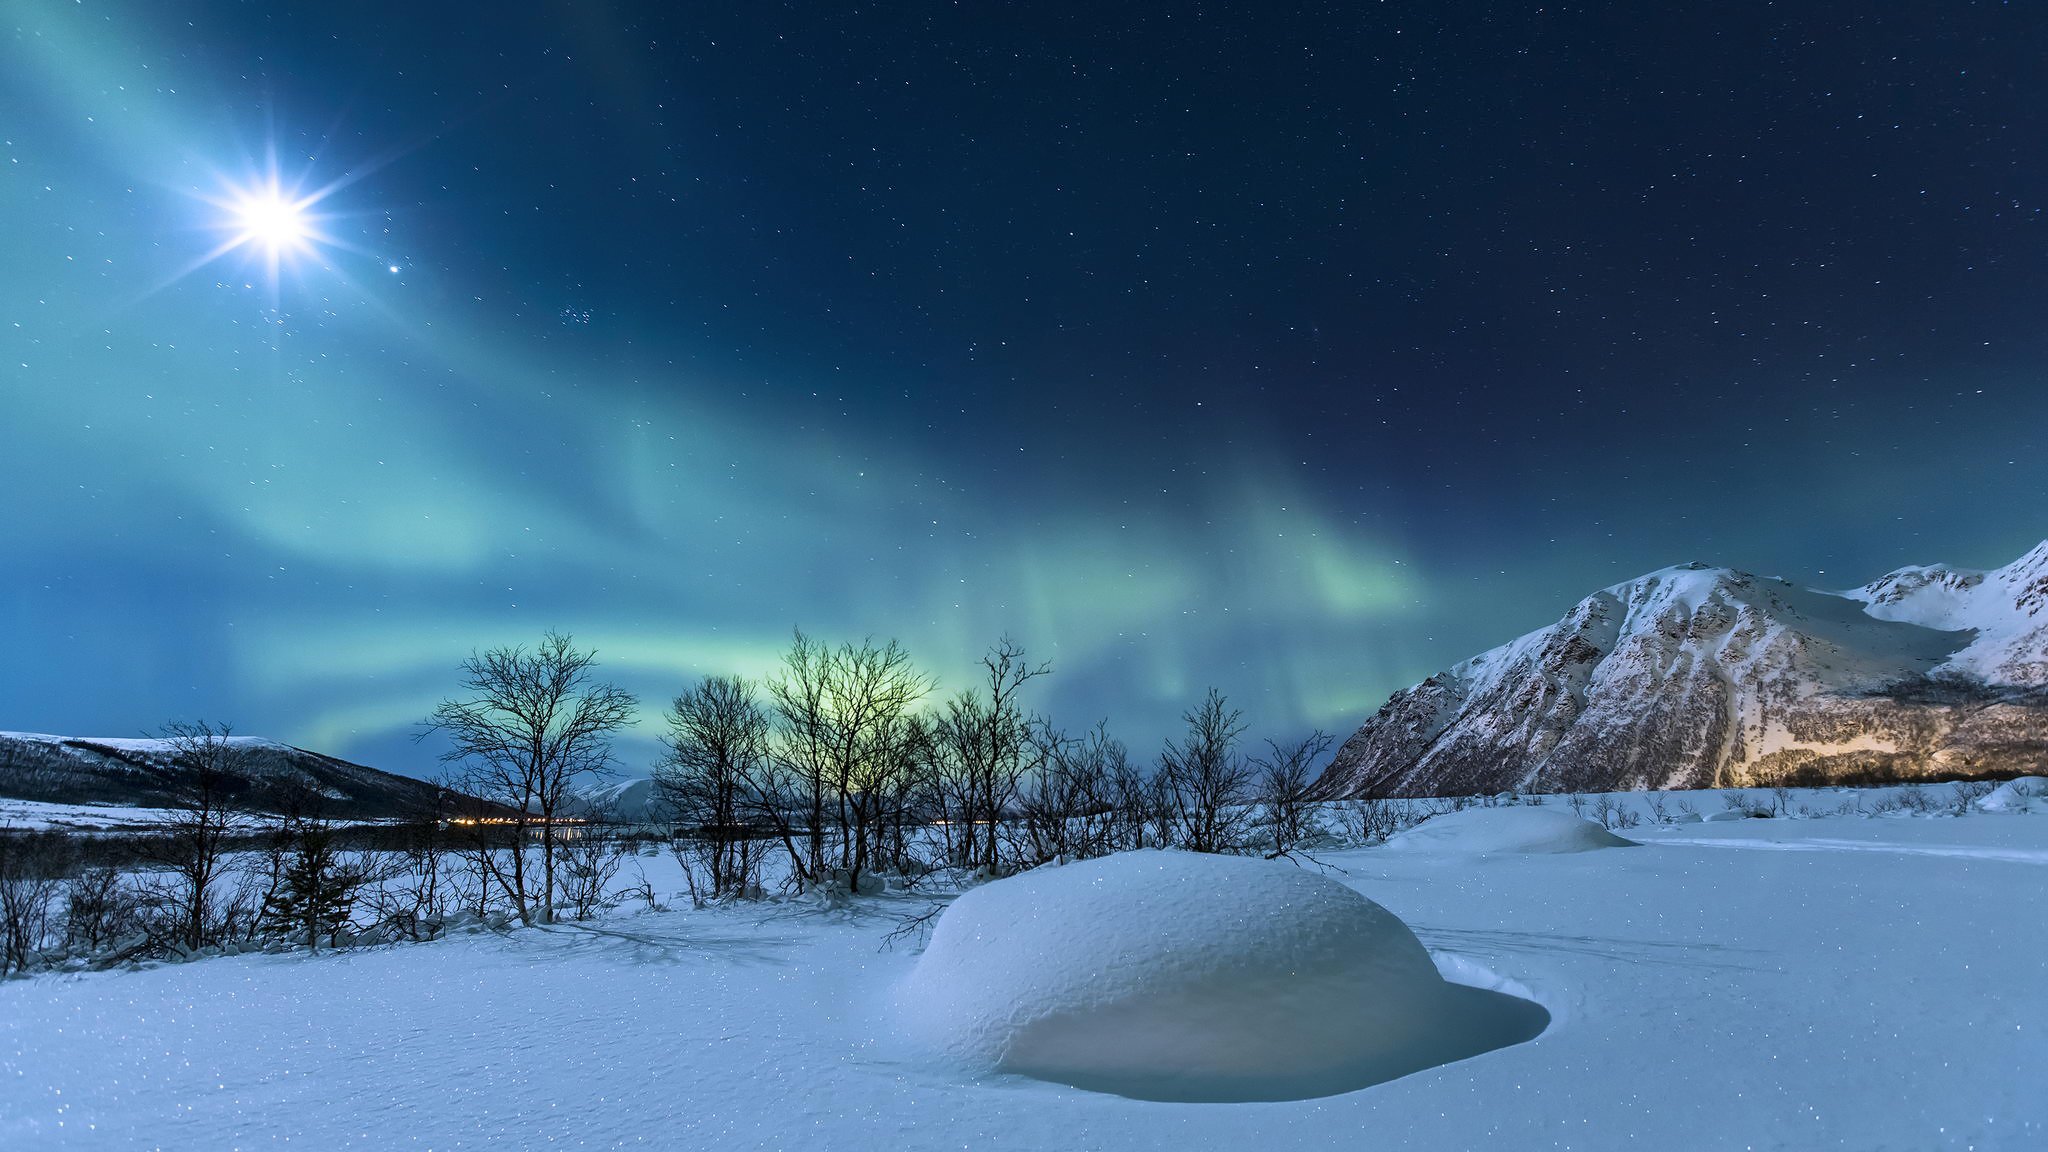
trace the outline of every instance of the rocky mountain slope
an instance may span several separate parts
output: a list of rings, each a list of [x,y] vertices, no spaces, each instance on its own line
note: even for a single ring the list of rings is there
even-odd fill
[[[1990,573],[1937,566],[1904,568],[1849,592],[1818,592],[1781,580],[1697,564],[1667,569],[1594,593],[1556,622],[1399,692],[1346,741],[1318,784],[1325,795],[1441,795],[1503,791],[1567,791],[1739,786],[2014,773],[2048,767],[2048,541],[2013,563]]]
[[[0,732],[0,797],[61,803],[119,804],[158,808],[173,803],[183,778],[168,742],[148,739],[87,739],[28,733]],[[237,780],[231,790],[237,803],[252,810],[275,810],[295,788],[310,788],[318,798],[323,815],[337,819],[371,819],[432,815],[442,789],[430,782],[386,772],[271,741],[232,736],[230,771]]]

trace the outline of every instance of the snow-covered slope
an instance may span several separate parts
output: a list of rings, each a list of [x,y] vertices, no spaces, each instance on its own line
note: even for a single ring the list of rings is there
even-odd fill
[[[572,808],[580,815],[625,823],[645,823],[657,821],[661,816],[652,778],[641,776],[608,781],[577,793],[572,801]]]
[[[1946,631],[1974,630],[1975,636],[1945,664],[1942,670],[1997,684],[2048,686],[2048,540],[2017,561],[1989,572],[1940,566],[1902,568],[1843,596],[1863,603],[1871,616]]]
[[[162,806],[173,803],[184,778],[169,742],[152,739],[76,738],[34,733],[0,732],[0,798],[71,804]],[[253,808],[274,808],[295,790],[310,789],[331,818],[376,818],[433,814],[442,789],[430,782],[389,773],[265,739],[233,736],[228,742],[235,753],[227,766],[237,780],[233,789],[239,802]]]
[[[1809,590],[1781,580],[1696,564],[1666,569],[1594,593],[1556,622],[1399,692],[1345,743],[1321,781],[1327,795],[1440,795],[1508,790],[1587,791],[1806,783],[2020,770],[2048,763],[2048,541],[2018,561],[1989,574],[1948,568],[1908,568],[1846,594]]]

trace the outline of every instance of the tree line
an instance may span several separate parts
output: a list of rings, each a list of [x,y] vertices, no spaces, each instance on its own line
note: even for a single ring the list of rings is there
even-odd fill
[[[676,826],[672,842],[694,895],[711,901],[757,892],[768,857],[780,853],[784,882],[799,890],[818,886],[858,893],[884,873],[913,880],[939,869],[989,877],[1044,864],[1151,846],[1289,855],[1306,843],[1314,764],[1331,742],[1321,733],[1247,754],[1242,714],[1213,689],[1185,715],[1186,733],[1163,747],[1148,772],[1101,721],[1081,731],[1066,730],[1026,707],[1025,689],[1052,670],[1005,637],[980,658],[970,685],[943,699],[895,642],[825,645],[799,632],[775,672],[758,683],[735,676],[710,676],[673,698],[666,711],[665,754],[653,772],[655,795]]]
[[[316,948],[366,933],[376,939],[429,938],[453,923],[542,923],[589,914],[617,896],[619,872],[630,851],[665,848],[680,865],[688,898],[699,903],[761,897],[772,890],[858,894],[883,886],[995,877],[1042,864],[1146,847],[1291,856],[1313,841],[1310,783],[1330,740],[1321,733],[1248,751],[1242,713],[1213,688],[1184,715],[1186,730],[1143,763],[1101,723],[1068,731],[1027,706],[1030,687],[1053,670],[1004,637],[978,660],[968,685],[946,696],[896,641],[826,644],[798,630],[767,677],[707,676],[683,687],[663,709],[662,752],[652,771],[654,825],[630,830],[607,825],[586,799],[594,786],[620,773],[615,741],[635,721],[640,701],[598,674],[597,653],[554,631],[536,643],[479,650],[460,664],[460,691],[434,707],[417,734],[445,742],[440,809],[387,834],[379,851],[348,846],[310,788],[277,811],[251,812],[234,802],[243,751],[226,726],[175,723],[162,731],[178,784],[165,826],[139,843],[139,868],[87,864],[63,833],[0,835],[0,976],[56,954],[123,959],[286,944]]]

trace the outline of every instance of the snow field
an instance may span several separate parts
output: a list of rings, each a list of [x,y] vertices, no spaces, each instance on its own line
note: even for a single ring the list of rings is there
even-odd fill
[[[329,955],[244,955],[120,972],[65,974],[0,983],[0,1148],[15,1152],[292,1147],[319,1149],[653,1148],[896,1150],[953,1149],[1540,1149],[2013,1150],[2048,1148],[2048,1011],[2048,821],[2039,813],[1952,815],[1964,793],[1928,785],[1921,803],[1891,807],[1903,789],[1796,791],[1786,801],[1789,818],[1662,826],[1644,795],[1625,796],[1642,849],[1555,854],[1433,855],[1378,848],[1319,852],[1333,879],[1399,916],[1450,979],[1540,1001],[1552,1020],[1539,1037],[1335,1096],[1244,1104],[1159,1102],[966,1066],[919,1041],[898,995],[920,956],[883,938],[924,899],[892,892],[824,910],[791,902],[653,913],[630,903],[599,923],[485,933]],[[1672,795],[1706,812],[1771,802],[1758,791]],[[664,895],[680,886],[665,856],[639,860]]]

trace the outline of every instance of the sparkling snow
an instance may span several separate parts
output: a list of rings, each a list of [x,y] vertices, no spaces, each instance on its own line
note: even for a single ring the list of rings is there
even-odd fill
[[[698,912],[620,913],[602,924],[489,933],[319,957],[248,955],[130,971],[0,983],[0,1147],[12,1152],[296,1147],[319,1149],[639,1148],[662,1149],[1386,1149],[2035,1149],[2047,1147],[2048,816],[2036,813],[1868,818],[1831,811],[1875,793],[1801,792],[1794,803],[1829,815],[1627,830],[1644,847],[1627,851],[1449,857],[1373,848],[1325,854],[1336,879],[1398,915],[1452,977],[1534,998],[1552,1015],[1540,1037],[1334,1097],[1256,1104],[1156,1103],[998,1072],[971,1074],[900,1037],[893,993],[919,960],[913,948],[884,949],[883,936],[923,900],[890,894],[829,911],[789,904]]]

